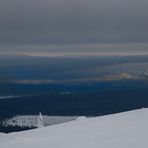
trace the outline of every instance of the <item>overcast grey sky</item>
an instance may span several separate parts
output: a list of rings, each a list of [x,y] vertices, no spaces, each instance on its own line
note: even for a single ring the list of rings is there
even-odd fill
[[[30,51],[32,46],[34,51],[34,48],[40,45],[39,47],[46,47],[49,51],[51,46],[55,46],[62,49],[64,44],[70,46],[71,50],[75,50],[73,45],[91,45],[91,51],[95,45],[95,50],[102,50],[101,46],[98,47],[98,44],[106,44],[110,45],[114,44],[128,44],[126,45],[138,43],[143,46],[145,51],[147,51],[148,35],[148,0],[0,0],[0,51],[8,50],[15,51],[19,46],[24,51]],[[127,46],[126,50],[131,48]],[[2,48],[7,45],[7,48]],[[138,47],[140,51],[141,47]],[[94,45],[92,48],[92,44]]]

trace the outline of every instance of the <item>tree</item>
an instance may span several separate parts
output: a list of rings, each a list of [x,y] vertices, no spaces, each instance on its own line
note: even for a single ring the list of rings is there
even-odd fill
[[[40,128],[44,127],[44,123],[43,118],[41,113],[40,111],[37,122],[37,127]]]

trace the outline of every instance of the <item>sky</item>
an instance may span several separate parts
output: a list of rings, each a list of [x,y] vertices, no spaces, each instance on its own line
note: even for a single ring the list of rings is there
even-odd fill
[[[47,53],[54,55],[67,54],[65,53],[72,54],[96,54],[94,53],[101,54],[118,54],[120,51],[120,54],[148,54],[148,8],[148,0],[0,0],[0,54],[5,53],[21,53],[35,55],[41,55],[39,54],[47,55]]]

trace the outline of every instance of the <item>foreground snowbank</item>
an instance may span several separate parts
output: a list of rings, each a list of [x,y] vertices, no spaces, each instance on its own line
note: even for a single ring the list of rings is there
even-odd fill
[[[111,115],[93,118],[83,118],[83,120],[79,120],[73,121],[66,123],[47,127],[28,131],[23,132],[13,133],[0,137],[0,148],[148,148],[148,109],[141,109],[138,110],[122,113]]]

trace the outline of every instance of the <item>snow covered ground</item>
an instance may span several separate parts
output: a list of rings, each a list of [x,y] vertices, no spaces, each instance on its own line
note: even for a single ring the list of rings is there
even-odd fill
[[[26,131],[8,134],[0,136],[0,148],[148,148],[148,109],[142,109],[138,110],[121,113],[105,116],[93,118],[85,118],[83,117],[76,120],[65,123],[37,129]]]
[[[16,116],[12,118],[5,120],[2,122],[2,125],[6,127],[9,126],[15,126],[24,127],[28,127],[32,128],[33,127],[37,127],[37,124],[38,116],[32,115],[19,115],[21,116]],[[61,123],[73,120],[77,118],[76,116],[64,116],[66,117],[62,116],[43,116],[44,127],[45,126],[52,125]]]
[[[0,133],[0,137],[5,135],[5,133]]]

